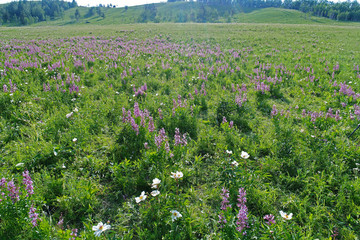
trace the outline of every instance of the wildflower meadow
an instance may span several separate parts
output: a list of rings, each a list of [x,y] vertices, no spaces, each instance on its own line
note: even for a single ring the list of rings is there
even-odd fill
[[[154,24],[109,26],[1,28],[0,36],[0,239],[212,239],[358,239],[360,235],[360,130],[353,132],[360,122],[360,28],[356,26],[237,24]]]

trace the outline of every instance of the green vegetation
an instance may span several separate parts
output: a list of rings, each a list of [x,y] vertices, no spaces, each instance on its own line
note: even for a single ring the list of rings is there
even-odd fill
[[[108,26],[90,25],[71,25],[64,27],[34,27],[0,28],[0,154],[0,239],[99,239],[139,239],[254,239],[354,239],[359,238],[359,221],[360,197],[358,132],[348,137],[360,120],[360,66],[359,25],[345,26],[278,24],[129,24]]]
[[[360,6],[357,1],[340,3],[309,1],[302,0],[294,1],[250,1],[198,1],[194,2],[176,1],[170,1],[166,3],[152,4],[148,4],[141,6],[118,8],[112,5],[105,6],[101,4],[96,7],[77,7],[76,0],[71,3],[57,0],[56,1],[42,0],[41,2],[23,1],[13,2],[0,7],[0,18],[3,25],[8,26],[29,25],[35,23],[43,25],[63,25],[84,23],[99,24],[103,25],[114,24],[144,23],[151,22],[155,23],[174,22],[180,23],[191,22],[203,23],[207,22],[216,23],[245,23],[249,22],[258,23],[294,23],[303,24],[313,23],[317,24],[322,23],[335,24],[337,20],[341,22],[348,21],[360,21]]]

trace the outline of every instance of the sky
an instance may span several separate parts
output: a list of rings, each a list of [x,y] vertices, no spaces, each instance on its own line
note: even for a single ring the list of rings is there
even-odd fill
[[[141,5],[145,4],[152,3],[166,2],[166,0],[76,0],[78,4],[78,5],[85,6],[96,6],[100,4],[106,5],[111,3],[112,4],[117,6],[118,7],[130,6]],[[0,4],[5,3],[11,2],[13,0],[0,0]],[[73,0],[65,0],[70,2]]]

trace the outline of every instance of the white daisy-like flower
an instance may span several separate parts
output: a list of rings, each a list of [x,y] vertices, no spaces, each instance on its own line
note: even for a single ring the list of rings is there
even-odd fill
[[[242,151],[241,153],[241,157],[244,159],[247,159],[251,156],[246,152]]]
[[[281,211],[279,212],[281,216],[281,217],[285,219],[286,220],[291,220],[293,215],[293,213],[288,214],[285,212]]]
[[[135,197],[135,199],[136,203],[140,203],[140,202],[145,200],[147,196],[145,195],[145,191],[143,191],[139,197]]]
[[[179,171],[175,172],[176,173],[172,172],[171,173],[171,178],[178,179],[183,177],[183,173]]]
[[[226,150],[226,153],[230,155],[233,153],[231,150]]]
[[[237,167],[239,165],[237,161],[234,161],[230,164],[233,166]]]
[[[73,140],[71,141],[76,142],[77,140],[77,138],[73,138]]]
[[[101,233],[111,228],[111,226],[107,224],[103,224],[102,222],[99,222],[98,225],[92,227],[92,230],[96,232],[94,233],[96,237],[98,237],[102,234]]]
[[[172,210],[170,211],[172,215],[171,217],[173,222],[174,221],[177,219],[182,217],[182,215],[176,210]]]
[[[69,118],[73,116],[73,112],[69,112],[71,113],[66,114],[66,118]]]
[[[156,178],[154,179],[153,180],[152,187],[150,188],[157,189],[158,187],[158,186],[161,182],[162,181],[157,178]]]
[[[160,194],[160,191],[156,190],[153,190],[150,194],[154,197]]]

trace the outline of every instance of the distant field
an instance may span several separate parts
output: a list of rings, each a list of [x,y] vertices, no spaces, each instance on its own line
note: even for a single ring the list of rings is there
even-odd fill
[[[229,21],[235,23],[270,23],[293,24],[317,24],[340,25],[351,25],[360,26],[360,23],[348,22],[339,22],[325,18],[315,17],[296,10],[277,8],[266,8],[262,9],[237,9],[235,14],[229,17],[220,17],[214,22],[224,23]],[[48,26],[48,25],[63,26],[75,24],[113,25],[116,24],[131,24],[139,22],[139,17],[144,10],[144,6],[137,6],[133,7],[129,7],[126,11],[124,8],[101,8],[105,15],[104,19],[96,14],[90,17],[86,17],[89,8],[79,7],[81,17],[79,21],[74,20],[75,8],[66,11],[63,17],[55,21],[41,22],[34,25],[40,26]],[[177,22],[181,19],[180,16],[184,13],[194,12],[194,16],[200,6],[195,4],[177,2],[177,3],[166,4],[162,3],[156,4],[157,8],[157,19],[161,22]],[[222,12],[228,9],[225,7],[217,7],[216,12],[221,15]]]
[[[360,28],[358,24],[337,25],[331,20],[305,17],[302,13],[287,10],[263,9],[233,16],[240,23],[186,24],[177,23],[155,24],[115,24],[120,9],[108,9],[104,21],[98,18],[86,19],[92,23],[69,24],[70,15],[50,26],[16,27],[0,27],[0,239],[163,239],[172,240],[195,239],[304,239],[351,240],[360,238],[360,167],[359,130],[349,137],[360,121]],[[126,18],[131,22],[130,13],[124,13]],[[245,23],[255,21],[272,23]]]
[[[289,24],[234,23],[230,24],[212,23],[203,24],[195,23],[162,23],[158,24],[148,23],[143,24],[97,25],[86,24],[82,25],[50,26],[26,27],[8,27],[0,28],[0,38],[4,39],[21,38],[19,39],[48,38],[58,38],[74,36],[125,36],[145,38],[154,36],[158,34],[171,35],[177,40],[188,40],[189,37],[198,40],[212,41],[215,39],[219,41],[226,40],[231,37],[233,41],[226,41],[222,44],[238,44],[236,38],[245,41],[240,44],[253,44],[263,41],[278,42],[283,40],[289,43],[294,42],[300,42],[307,38],[311,38],[315,36],[334,42],[340,45],[346,45],[341,43],[344,35],[357,37],[360,26],[351,23],[343,26],[336,26],[319,24],[315,25]],[[352,46],[357,45],[355,39],[348,46]]]

